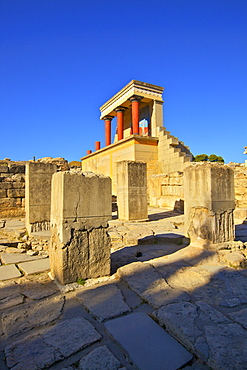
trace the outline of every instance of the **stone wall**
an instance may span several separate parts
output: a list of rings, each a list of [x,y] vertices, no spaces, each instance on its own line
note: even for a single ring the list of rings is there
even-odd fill
[[[25,162],[0,161],[0,218],[23,217],[25,216]]]
[[[247,166],[244,164],[230,164],[230,165],[234,170],[234,177],[235,195],[236,207],[243,208],[247,208]]]
[[[150,194],[149,195],[149,202],[151,206],[158,207],[166,207],[174,209],[183,211],[184,202],[183,177],[183,172],[171,172],[173,173],[166,174],[154,175],[150,178],[149,183]]]

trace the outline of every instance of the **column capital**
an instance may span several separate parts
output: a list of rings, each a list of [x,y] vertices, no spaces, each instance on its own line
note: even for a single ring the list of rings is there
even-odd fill
[[[105,121],[107,120],[110,121],[115,117],[111,116],[106,116],[101,119]]]
[[[124,112],[127,108],[120,106],[114,109],[116,112]]]
[[[138,102],[142,100],[142,97],[137,95],[132,96],[129,100],[131,101],[129,102]]]

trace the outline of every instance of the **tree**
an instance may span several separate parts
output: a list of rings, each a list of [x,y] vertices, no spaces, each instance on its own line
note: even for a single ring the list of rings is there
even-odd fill
[[[201,155],[196,155],[194,159],[195,162],[206,161],[208,161],[208,155],[204,154],[199,154]]]
[[[217,162],[218,160],[218,156],[214,154],[211,154],[208,158],[209,161],[212,162]]]
[[[200,155],[196,155],[193,159],[193,161],[197,162],[206,161],[221,163],[224,163],[224,160],[222,156],[218,156],[214,154],[209,155],[209,156],[205,154],[198,154]]]

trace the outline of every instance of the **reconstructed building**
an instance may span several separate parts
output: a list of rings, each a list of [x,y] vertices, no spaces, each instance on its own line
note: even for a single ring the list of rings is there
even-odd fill
[[[155,189],[153,185],[157,176],[182,171],[192,161],[192,155],[188,147],[182,142],[168,132],[164,126],[163,121],[163,99],[162,95],[164,88],[154,85],[134,80],[132,80],[116,94],[104,104],[100,108],[100,119],[104,121],[105,125],[105,147],[101,148],[99,142],[95,143],[95,152],[88,151],[86,156],[82,158],[82,171],[92,171],[96,173],[100,173],[111,177],[113,194],[117,194],[116,183],[116,162],[125,160],[138,161],[143,161],[147,163],[147,173],[149,200],[151,205],[157,205],[164,206],[164,204],[157,204],[156,198],[162,196],[162,181],[157,180],[157,190],[152,190],[152,197],[150,188]],[[116,117],[117,123],[117,129],[114,138],[114,142],[111,142],[112,132],[112,120]],[[175,194],[172,201],[176,201],[177,196]]]

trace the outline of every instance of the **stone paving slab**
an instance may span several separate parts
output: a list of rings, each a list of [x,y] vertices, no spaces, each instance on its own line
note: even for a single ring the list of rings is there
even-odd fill
[[[38,260],[20,263],[18,265],[19,268],[27,275],[38,273],[46,271],[50,269],[50,263],[49,258],[45,258],[41,259],[38,259]]]
[[[130,310],[129,306],[125,303],[120,289],[114,284],[110,284],[83,290],[77,293],[77,298],[83,301],[83,302],[93,316],[100,322],[120,315],[129,312]]]
[[[247,359],[247,333],[240,325],[233,323],[230,319],[208,304],[201,301],[194,304],[189,302],[180,302],[167,305],[160,308],[153,313],[160,325],[165,325],[166,329],[180,341],[181,343],[207,363],[213,369],[227,370],[246,369]]]
[[[24,253],[13,253],[15,254],[9,253],[3,253],[5,252],[1,253],[1,260],[3,264],[16,264],[22,262],[33,261],[44,258],[45,257],[41,255],[35,256],[30,256]]]
[[[120,363],[116,358],[109,350],[106,346],[102,346],[98,348],[97,348],[84,357],[80,360],[78,369],[81,370],[98,370],[102,369],[112,370],[116,370],[120,368]]]
[[[59,296],[41,300],[36,303],[26,304],[9,309],[4,311],[1,318],[3,332],[7,337],[11,337],[28,331],[34,328],[42,326],[54,321],[56,319],[61,315],[65,300],[63,296]]]
[[[134,363],[142,370],[157,370],[164,369],[175,370],[184,365],[192,359],[192,355],[164,330],[147,315],[143,313],[133,313],[123,317],[111,320],[105,323],[105,327],[122,346],[126,349]]]
[[[16,370],[40,370],[48,367],[60,360],[64,359],[95,342],[99,340],[101,336],[88,321],[80,317],[61,322],[47,330],[37,334],[29,336],[22,340],[13,343],[5,348],[7,366],[11,369]]]
[[[13,279],[21,276],[21,274],[20,272],[15,265],[11,264],[13,265],[0,266],[0,280],[5,281],[3,280]]]
[[[20,294],[18,295],[10,296],[0,300],[0,310],[4,310],[11,307],[16,306],[23,303],[24,299],[24,296]]]
[[[25,228],[25,222],[21,220],[12,219],[8,219],[7,221],[6,219],[5,225],[5,229],[8,230],[12,230],[16,229]]]

